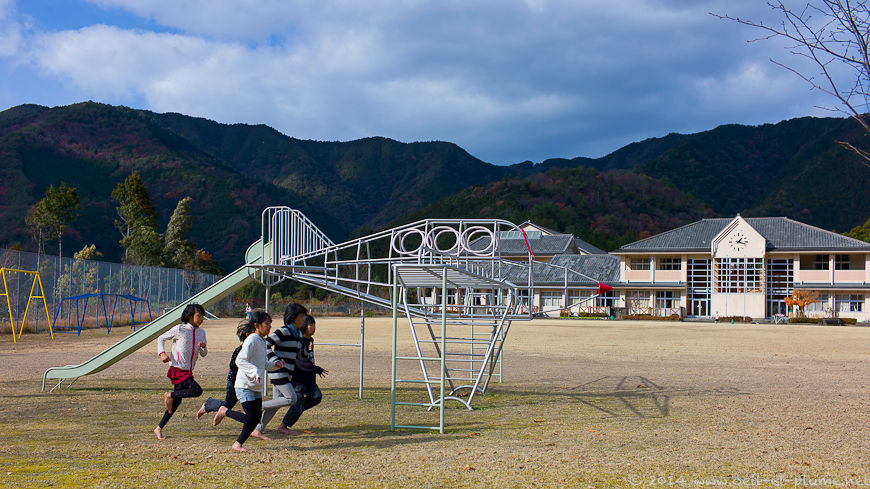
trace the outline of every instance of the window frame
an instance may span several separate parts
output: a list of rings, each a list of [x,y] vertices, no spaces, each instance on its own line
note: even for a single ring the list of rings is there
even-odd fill
[[[636,271],[649,271],[652,269],[651,262],[651,257],[631,257],[628,264],[629,266],[629,270]],[[636,268],[636,264],[642,266]]]
[[[661,271],[678,271],[682,270],[682,258],[678,257],[661,257],[656,260],[656,270]]]

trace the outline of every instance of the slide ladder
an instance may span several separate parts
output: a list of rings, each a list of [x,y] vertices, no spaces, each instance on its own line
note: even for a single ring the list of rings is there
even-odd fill
[[[500,362],[502,348],[513,318],[518,316],[518,299],[515,286],[510,282],[494,280],[453,266],[424,264],[416,265],[404,264],[395,266],[393,294],[393,323],[391,405],[391,431],[397,428],[430,429],[444,433],[444,410],[446,401],[456,401],[471,411],[471,402],[477,394],[484,394],[492,377],[501,379]],[[397,411],[404,406],[420,406],[429,410],[438,409],[439,421],[435,426],[397,422]],[[416,296],[412,292],[422,284],[433,287],[436,298],[440,298],[440,303]],[[398,327],[399,310],[403,312],[410,326],[410,336],[402,336]],[[408,312],[416,307],[425,309],[430,313],[424,316],[416,316]],[[461,300],[448,301],[448,295],[460,294]],[[409,395],[419,397],[422,392],[422,400],[409,399]],[[403,368],[417,364],[420,370]],[[405,387],[401,397],[399,391],[400,386]]]

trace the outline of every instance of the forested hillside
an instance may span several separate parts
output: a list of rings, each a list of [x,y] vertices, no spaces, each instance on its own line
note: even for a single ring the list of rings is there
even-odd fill
[[[162,114],[89,102],[63,107],[19,106],[0,112],[0,245],[34,249],[34,242],[23,220],[30,207],[41,198],[48,186],[65,182],[78,190],[81,212],[68,229],[63,249],[73,251],[93,242],[108,260],[121,258],[111,190],[133,171],[139,172],[154,202],[162,229],[179,199],[192,195],[193,228],[190,237],[228,269],[240,264],[245,247],[259,236],[261,209],[281,203],[302,210],[334,240],[344,240],[356,232],[415,217],[501,217],[517,221],[531,219],[560,230],[573,233],[605,249],[706,216],[761,215],[786,216],[824,228],[845,231],[870,219],[865,196],[870,170],[833,141],[842,138],[860,139],[860,129],[849,119],[803,118],[755,127],[731,125],[692,135],[672,134],[631,144],[601,158],[552,159],[539,164],[496,165],[480,161],[450,142],[404,143],[377,136],[349,142],[323,142],[294,139],[266,126],[229,125],[178,114]]]

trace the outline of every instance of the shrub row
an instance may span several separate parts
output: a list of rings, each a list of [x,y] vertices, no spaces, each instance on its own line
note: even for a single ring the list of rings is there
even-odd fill
[[[825,319],[831,319],[829,318],[820,318],[798,317],[793,317],[789,319],[789,323],[796,324],[822,324]],[[857,318],[838,318],[846,325],[853,325],[857,324]]]
[[[624,315],[622,319],[629,320],[636,320],[669,321],[678,321],[682,319],[678,314],[672,314],[669,316],[658,316],[647,314],[631,314],[629,315]]]
[[[720,322],[724,322],[731,323],[729,322],[740,323],[752,323],[752,318],[745,316],[727,316],[725,317],[719,317],[717,321]]]
[[[599,313],[581,312],[576,316],[572,315],[571,311],[561,310],[559,317],[562,318],[578,317],[579,318],[605,318],[609,317],[606,313]]]

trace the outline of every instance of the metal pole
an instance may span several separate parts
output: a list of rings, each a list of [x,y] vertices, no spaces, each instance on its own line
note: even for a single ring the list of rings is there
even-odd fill
[[[397,275],[394,274],[393,279],[392,304],[392,328],[391,373],[391,402],[390,425],[390,431],[395,431],[396,405],[396,387],[397,365],[397,337],[398,283]]]
[[[269,302],[270,288],[271,288],[268,284],[265,289],[265,303],[264,308],[267,313],[268,313],[269,309]]]
[[[365,326],[364,303],[360,301],[360,312],[361,316],[360,333],[360,349],[359,372],[359,389],[358,398],[363,399],[363,384],[364,362],[365,340]]]
[[[442,310],[441,333],[440,371],[440,395],[439,418],[439,433],[444,434],[445,395],[446,361],[446,335],[447,313],[447,270],[444,268],[442,279],[442,289],[445,293],[442,294]]]

